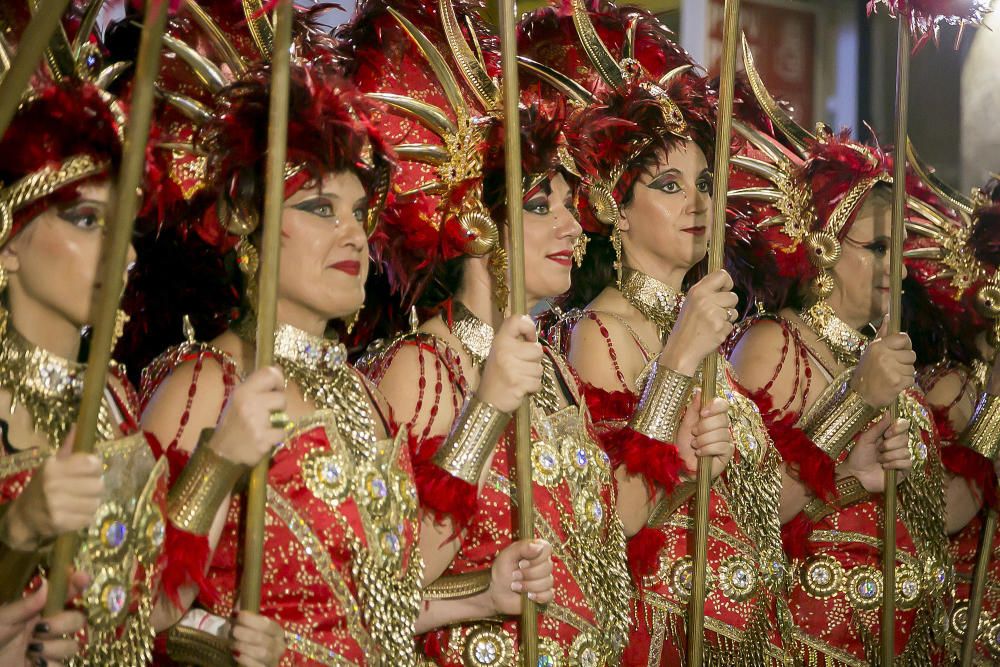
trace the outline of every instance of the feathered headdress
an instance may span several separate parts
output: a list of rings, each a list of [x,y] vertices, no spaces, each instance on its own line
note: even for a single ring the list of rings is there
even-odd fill
[[[939,310],[953,335],[990,330],[994,345],[1000,331],[1000,277],[996,271],[1000,257],[1000,208],[990,195],[989,184],[983,189],[974,190],[972,198],[964,196],[945,185],[915,151],[912,145],[908,145],[908,159],[916,178],[908,186],[909,213],[906,222],[909,233],[904,253],[908,274],[922,285],[933,305]]]
[[[619,218],[618,205],[637,174],[645,167],[643,158],[668,149],[679,141],[693,138],[707,150],[711,147],[714,96],[704,75],[687,53],[671,40],[669,30],[647,11],[635,8],[622,8],[599,0],[586,5],[583,0],[565,0],[560,7],[543,8],[528,15],[519,24],[519,48],[529,82],[535,76],[569,98],[580,112],[570,117],[571,132],[583,141],[574,147],[584,173],[591,209],[582,211],[585,229],[607,233]]]
[[[22,103],[0,141],[0,247],[18,233],[25,224],[54,203],[73,200],[84,183],[107,179],[120,156],[126,113],[124,103],[106,90],[128,65],[123,63],[105,65],[101,48],[92,32],[101,1],[94,1],[68,14],[64,25],[59,26],[46,53],[45,61],[22,96]],[[25,4],[23,12],[10,5],[0,11],[0,78],[13,60],[13,48],[31,16]]]
[[[478,3],[420,0],[390,3],[372,0],[360,4],[355,18],[338,32],[354,68],[351,76],[360,89],[389,108],[376,116],[376,122],[399,157],[393,180],[393,200],[386,209],[379,229],[372,240],[373,252],[386,269],[391,285],[407,305],[416,301],[439,265],[463,255],[502,257],[498,231],[482,200],[484,156],[496,140],[501,103],[498,83],[499,57],[497,42],[477,18]]]
[[[266,14],[252,13],[252,2],[244,2],[239,15],[227,14],[232,3],[212,2],[204,7],[188,0],[164,37],[165,51],[157,91],[163,103],[157,111],[166,136],[156,147],[168,160],[171,191],[161,199],[155,215],[147,216],[145,227],[149,233],[136,244],[140,259],[125,299],[133,318],[122,347],[133,363],[143,364],[182,335],[181,317],[188,314],[200,337],[214,335],[240,315],[239,306],[256,303],[252,293],[257,256],[249,235],[257,228],[263,199],[271,73],[266,60],[272,33]],[[369,118],[374,107],[338,69],[340,58],[332,38],[321,36],[306,23],[310,13],[297,12],[295,20],[285,175],[285,197],[326,174],[349,169],[358,174],[369,195],[368,228],[371,232],[387,194],[391,156]],[[164,270],[175,274],[165,282]]]
[[[868,0],[867,9],[869,14],[875,12],[880,5],[887,8],[890,15],[906,21],[915,41],[914,50],[918,49],[933,37],[936,44],[939,39],[939,32],[941,24],[956,25],[960,27],[956,40],[956,47],[960,41],[965,27],[969,25],[976,26],[981,25],[984,18],[990,11],[990,0]]]
[[[891,184],[891,162],[888,155],[877,146],[867,146],[851,140],[847,132],[837,134],[822,124],[816,136],[799,126],[776,102],[766,89],[755,67],[752,55],[744,40],[744,62],[749,82],[756,98],[781,140],[736,120],[733,127],[746,143],[745,149],[731,160],[729,206],[731,217],[748,222],[753,231],[749,243],[759,272],[772,275],[761,266],[774,268],[773,282],[786,284],[786,288],[772,291],[757,289],[757,297],[769,308],[781,307],[782,303],[768,303],[775,295],[780,301],[787,293],[787,285],[812,281],[814,296],[824,299],[834,287],[829,270],[840,260],[842,239],[846,236],[863,202],[878,183]]]

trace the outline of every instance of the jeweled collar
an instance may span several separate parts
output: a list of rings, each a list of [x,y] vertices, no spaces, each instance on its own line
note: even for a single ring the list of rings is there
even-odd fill
[[[461,343],[472,359],[474,366],[481,367],[488,356],[491,348],[495,332],[491,326],[472,313],[465,305],[458,301],[454,301],[452,309],[452,323],[450,329],[452,333]]]
[[[683,294],[662,282],[642,272],[626,267],[623,273],[620,290],[625,299],[638,310],[647,319],[657,325],[661,333],[661,339],[672,329],[684,300]]]
[[[347,352],[345,346],[336,339],[331,339],[310,334],[291,325],[280,322],[276,328],[274,339],[274,354],[280,360],[285,361],[315,370],[330,368],[341,365],[347,360]]]
[[[12,393],[12,410],[19,404],[24,406],[30,414],[35,430],[44,432],[53,446],[58,446],[77,417],[84,384],[85,365],[65,359],[31,343],[11,325],[7,311],[0,307],[0,385]]]
[[[820,300],[805,310],[798,313],[799,317],[812,332],[823,342],[829,346],[838,362],[847,366],[852,366],[856,365],[870,340],[838,317],[831,306],[824,300]]]

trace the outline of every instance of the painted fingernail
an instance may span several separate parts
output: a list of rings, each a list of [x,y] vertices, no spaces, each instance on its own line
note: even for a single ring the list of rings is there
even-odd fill
[[[536,598],[536,594],[534,593],[529,593],[528,592],[527,597],[529,600],[535,600]]]
[[[516,592],[520,592],[524,589],[522,583],[516,581],[511,583],[511,590]]]
[[[47,667],[48,663],[46,659],[40,656],[39,656],[35,658],[34,664],[38,667]]]
[[[30,642],[27,647],[29,652],[41,652],[43,649],[43,644],[40,642]]]
[[[519,561],[518,566],[520,569],[524,569],[528,567],[529,567],[530,563],[527,559],[523,559]]]
[[[45,622],[41,622],[35,625],[34,632],[37,633],[45,633],[49,632],[50,628],[49,623]]]

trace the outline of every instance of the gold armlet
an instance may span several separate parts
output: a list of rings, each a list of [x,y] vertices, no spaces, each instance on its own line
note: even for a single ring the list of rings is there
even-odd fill
[[[477,485],[487,460],[503,433],[510,419],[510,415],[504,413],[473,396],[466,401],[448,436],[434,457],[434,463],[450,474],[471,484]]]
[[[814,523],[838,510],[851,506],[868,498],[870,494],[856,477],[851,476],[840,480],[836,485],[837,495],[833,502],[829,504],[818,498],[812,499],[803,510],[807,517]]]
[[[233,463],[214,452],[207,444],[213,433],[213,429],[204,429],[194,452],[170,491],[168,498],[168,515],[171,522],[180,529],[196,535],[206,535],[209,531],[217,510],[247,468],[240,464]]]
[[[636,411],[629,425],[635,431],[655,440],[663,442],[675,442],[677,428],[689,399],[693,388],[693,379],[670,369],[655,364],[642,392]]]
[[[971,420],[961,437],[961,443],[992,461],[996,459],[1000,449],[1000,396],[983,393],[977,404]]]
[[[168,657],[173,661],[182,665],[204,667],[223,667],[235,665],[229,640],[193,628],[182,626],[178,624],[171,627],[168,632],[167,639],[167,649]]]
[[[423,600],[446,600],[467,597],[487,591],[491,582],[491,569],[471,572],[455,575],[449,575],[441,577],[426,587],[422,592]]]
[[[855,436],[871,422],[882,411],[871,406],[856,392],[849,385],[851,371],[847,371],[835,379],[827,388],[800,421],[800,427],[811,440],[833,460],[837,460],[840,455],[850,444]]]
[[[669,496],[665,496],[656,504],[647,520],[646,525],[650,527],[658,527],[666,524],[670,517],[694,495],[696,488],[695,482],[681,482]]]

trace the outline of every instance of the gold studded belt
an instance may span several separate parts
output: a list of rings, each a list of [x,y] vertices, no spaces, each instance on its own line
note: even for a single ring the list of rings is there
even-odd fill
[[[828,555],[821,555],[808,558],[799,570],[799,579],[802,586],[814,598],[825,599],[842,593],[857,610],[873,610],[880,607],[883,593],[883,574],[879,568],[867,565],[845,568],[835,557]],[[947,581],[947,573],[943,567],[930,564],[923,569],[907,563],[896,566],[896,604],[901,609],[908,610],[917,607],[925,593],[942,589]]]

